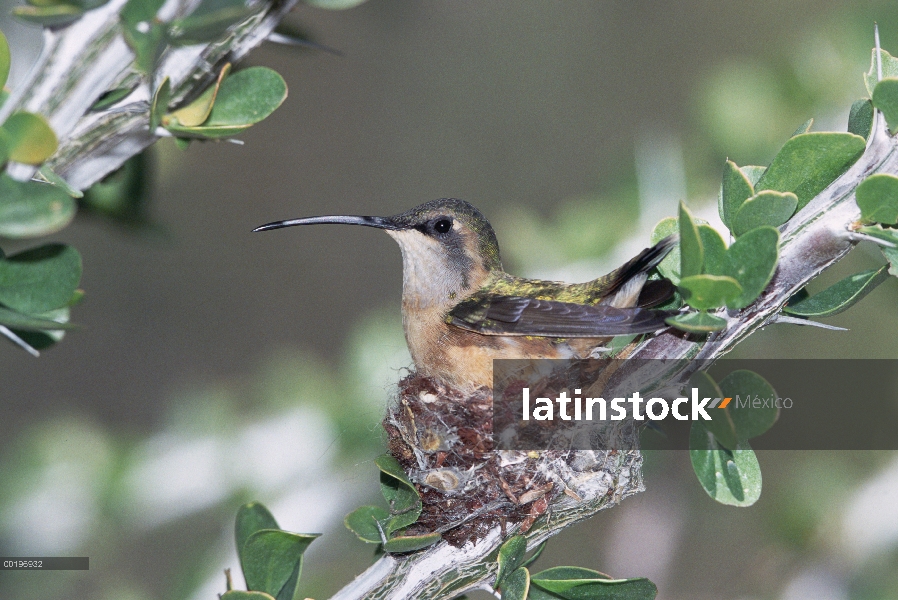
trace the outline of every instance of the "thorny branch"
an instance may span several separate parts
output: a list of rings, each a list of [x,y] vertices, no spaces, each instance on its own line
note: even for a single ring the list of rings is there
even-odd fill
[[[149,103],[155,86],[166,77],[171,79],[173,104],[195,96],[211,82],[224,62],[239,60],[268,37],[297,0],[266,0],[254,3],[258,10],[230,29],[225,36],[211,43],[171,48],[164,54],[150,83],[134,69],[134,54],[123,38],[119,14],[127,0],[111,0],[107,4],[85,13],[83,17],[65,28],[44,30],[42,50],[26,81],[20,84],[0,110],[0,122],[17,109],[41,114],[48,119],[60,142],[60,147],[47,164],[74,187],[85,189],[119,167],[129,158],[141,152],[159,139],[158,132],[149,132]],[[157,17],[164,21],[188,14],[199,4],[199,0],[167,0]],[[90,108],[105,91],[135,85],[129,96],[108,109],[90,112]],[[27,168],[18,168],[14,175],[26,177],[32,172]]]
[[[0,123],[15,110],[27,110],[45,115],[60,139],[60,148],[48,165],[79,189],[85,189],[155,142],[159,136],[148,128],[149,103],[154,85],[167,76],[171,78],[174,103],[193,96],[210,82],[223,62],[238,60],[267,37],[297,0],[266,0],[257,3],[258,11],[236,26],[224,38],[210,44],[168,49],[150,83],[133,69],[133,54],[122,37],[118,14],[126,0],[112,0],[66,28],[44,31],[44,47],[27,81],[17,89],[0,110]],[[632,357],[692,360],[685,369],[697,368],[697,359],[716,360],[758,329],[775,322],[787,299],[843,256],[858,242],[848,227],[860,217],[853,190],[865,177],[877,172],[898,174],[898,153],[879,112],[866,150],[857,163],[800,211],[783,228],[779,267],[767,289],[753,304],[743,310],[717,313],[728,321],[727,328],[705,340],[670,330],[641,343],[632,353]],[[503,539],[503,529],[497,525],[476,540],[457,548],[444,541],[409,556],[385,555],[333,598],[339,599],[452,597],[473,589],[490,589],[496,567],[494,559]],[[597,467],[569,481],[570,494],[555,495],[549,508],[526,534],[531,549],[544,540],[643,489],[639,452],[621,452],[611,455],[595,454]],[[128,86],[138,84],[126,98],[109,109],[89,113],[89,109],[106,90]],[[164,21],[191,12],[198,0],[168,0],[159,15]]]
[[[670,329],[643,342],[631,353],[631,357],[685,361],[681,376],[721,357],[758,329],[774,323],[788,299],[823,271],[844,257],[860,239],[849,229],[861,216],[853,193],[858,184],[874,172],[898,175],[898,155],[895,138],[889,135],[882,115],[877,111],[871,135],[864,153],[855,164],[800,211],[783,227],[779,265],[771,283],[754,303],[740,311],[721,311],[717,314],[727,320],[727,328],[704,339]],[[472,589],[491,590],[496,568],[495,557],[504,538],[500,527],[496,526],[477,541],[457,548],[444,541],[410,556],[385,556],[333,597],[337,600],[439,598],[450,598]],[[628,496],[643,490],[639,452],[618,453],[619,463],[609,464],[587,476],[575,490],[581,501],[564,494],[554,496],[547,514],[527,532],[529,548]]]

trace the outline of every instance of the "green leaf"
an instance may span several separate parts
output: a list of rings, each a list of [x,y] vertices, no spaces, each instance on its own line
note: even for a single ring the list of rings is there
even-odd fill
[[[680,247],[677,243],[668,254],[656,268],[661,275],[669,280],[676,285],[679,281],[680,277]],[[677,234],[679,230],[677,219],[673,217],[669,217],[660,221],[655,227],[651,235],[651,243],[656,244],[666,237],[673,234]]]
[[[380,507],[367,505],[360,507],[345,517],[344,522],[345,526],[359,537],[364,542],[382,544],[382,535],[387,535],[384,530],[382,534],[383,525],[378,529],[378,523],[384,523],[390,516],[386,509]]]
[[[257,8],[239,5],[225,7],[219,10],[199,14],[195,13],[183,18],[172,20],[169,25],[169,37],[174,45],[185,45],[206,43],[218,39],[232,26],[242,21],[257,11]]]
[[[14,310],[28,314],[40,314],[66,305],[74,294],[80,280],[82,270],[81,257],[73,247],[58,244],[49,244],[0,259],[0,303]]]
[[[701,422],[695,421],[692,425],[690,435],[690,455],[693,468],[702,486],[711,497],[722,504],[737,506],[749,506],[755,503],[760,496],[762,484],[760,468],[756,456],[746,442],[738,445],[736,450],[731,451],[720,445]]]
[[[58,231],[70,223],[75,216],[76,206],[71,196],[61,188],[51,184],[34,181],[19,182],[5,174],[0,174],[0,236],[12,238],[25,238],[45,235]]]
[[[887,248],[883,247],[881,250],[886,259],[889,261],[889,273],[894,276],[898,277],[898,249],[894,248]]]
[[[738,370],[732,372],[719,382],[719,386],[723,397],[729,397],[733,399],[724,409],[715,409],[715,411],[728,412],[735,429],[737,441],[737,446],[726,446],[730,448],[737,447],[741,443],[764,433],[775,423],[779,415],[779,408],[775,406],[776,393],[772,386],[761,376],[753,371],[745,370]],[[755,398],[761,399],[756,406]]]
[[[155,71],[155,67],[158,60],[165,48],[168,32],[168,26],[159,22],[155,17],[165,0],[129,0],[119,14],[124,25],[123,32],[125,40],[136,54],[135,67],[145,74],[150,75]]]
[[[575,567],[559,567],[534,574],[530,579],[534,586],[553,593],[559,597],[572,600],[602,599],[617,600],[652,600],[657,594],[657,588],[652,582],[645,578],[619,579],[610,579],[605,575],[592,570]]]
[[[774,227],[758,227],[741,236],[731,245],[726,254],[726,274],[735,279],[742,287],[742,294],[726,305],[732,309],[742,309],[752,303],[764,290],[775,272],[779,256],[779,233]]]
[[[831,316],[846,310],[858,302],[888,277],[888,265],[875,269],[862,272],[846,278],[823,291],[797,303],[785,307],[784,312],[792,315],[810,318],[818,318]]]
[[[883,173],[871,175],[859,184],[856,190],[856,198],[863,220],[867,221],[893,225],[898,223],[898,177],[888,174]]]
[[[776,156],[770,166],[761,177],[755,187],[755,193],[766,190],[795,193],[798,200],[798,209],[802,208],[812,199],[849,168],[863,153],[865,146],[865,138],[849,133],[817,132],[798,135],[789,139]]]
[[[59,322],[52,319],[42,317],[27,315],[1,307],[0,308],[0,325],[4,325],[13,329],[29,331],[45,331],[68,330],[76,328],[73,324],[65,322]]]
[[[868,99],[859,99],[853,103],[850,110],[847,131],[854,134],[862,137],[868,139],[872,130],[874,114],[873,103]]]
[[[727,160],[725,164],[719,199],[719,211],[722,221],[728,228],[732,229],[733,218],[741,205],[750,197],[754,195],[754,190],[752,184],[745,175],[733,161]]]
[[[704,262],[703,267],[703,272],[712,275],[723,275],[725,266],[726,245],[719,232],[709,225],[703,224],[697,226],[702,245]]]
[[[898,59],[894,58],[886,50],[880,50],[880,54],[882,63],[882,78],[898,77]],[[865,85],[869,95],[872,97],[876,86],[878,82],[878,73],[876,55],[876,50],[873,48],[871,56],[871,66],[865,76]]]
[[[264,529],[251,534],[244,545],[244,574],[248,589],[255,591],[261,591],[280,599],[293,597],[295,589],[289,589],[287,595],[282,595],[282,591],[292,579],[297,583],[301,574],[303,552],[320,534],[299,534],[273,529]]]
[[[681,261],[680,276],[684,278],[702,273],[703,249],[696,224],[690,212],[682,201],[680,202],[678,222],[679,226]]]
[[[803,134],[809,132],[814,122],[814,118],[810,118],[796,129],[790,137],[794,137],[797,135]]]
[[[32,330],[28,329],[18,329],[12,330],[18,335],[20,339],[26,343],[33,349],[39,350],[47,348],[59,342],[64,336],[68,327],[55,327],[51,329]],[[70,311],[68,306],[38,314],[33,316],[64,325],[68,325],[70,317]]]
[[[185,127],[196,127],[202,124],[208,119],[211,112],[222,83],[230,72],[231,68],[231,63],[226,63],[221,70],[215,83],[205,90],[198,98],[188,105],[166,116],[164,120],[166,126],[173,125]]]
[[[591,579],[600,579],[611,580],[612,578],[600,572],[588,568],[573,566],[559,566],[544,570],[531,576],[531,580],[540,580],[541,582],[560,581]]]
[[[402,467],[397,460],[387,453],[375,459],[375,463],[381,471],[380,481],[382,494],[390,506],[390,518],[384,523],[386,535],[413,524],[421,513],[421,500],[416,488],[408,479]]]
[[[416,551],[430,546],[438,542],[441,538],[440,533],[431,533],[422,535],[408,536],[396,536],[391,538],[382,546],[384,551],[390,553],[404,553]]]
[[[746,200],[734,215],[732,230],[735,236],[740,236],[757,227],[766,226],[778,227],[784,224],[795,212],[798,202],[796,195],[788,192],[784,193],[767,190],[759,193]]]
[[[730,277],[706,274],[685,277],[680,281],[679,289],[686,303],[698,310],[705,310],[720,307],[739,296],[743,290],[736,280]]]
[[[529,572],[526,568],[522,567],[511,573],[502,587],[501,592],[501,600],[526,600],[530,586],[530,576]]]
[[[889,272],[891,275],[898,276],[898,230],[885,228],[879,225],[873,226],[865,226],[858,229],[859,233],[878,238],[895,245],[892,247],[879,247],[890,264]]]
[[[46,27],[56,27],[68,24],[75,21],[83,15],[84,10],[77,6],[65,3],[60,3],[49,6],[19,6],[13,7],[12,12],[13,16],[23,21],[40,25]]]
[[[232,590],[226,592],[220,596],[220,600],[275,600],[275,598],[270,595],[263,592]]]
[[[137,26],[139,23],[153,21],[166,0],[129,0],[122,9],[120,15],[121,20],[128,26],[133,28]]]
[[[0,88],[2,88],[6,85],[11,65],[11,56],[10,49],[7,38],[0,31]]]
[[[894,133],[898,128],[898,77],[885,78],[876,85],[872,97],[872,104],[882,112],[891,132]]]
[[[18,162],[35,165],[41,163],[54,154],[58,145],[56,135],[42,116],[30,112],[19,111],[11,115],[2,126],[8,136],[6,140],[9,151],[9,159]]]
[[[38,169],[38,175],[44,180],[52,185],[57,187],[73,198],[78,199],[84,196],[83,192],[73,187],[61,177],[57,174],[48,166],[45,165]]]
[[[729,408],[732,401],[723,409],[717,408],[707,411],[712,420],[702,422],[703,426],[714,435],[718,442],[728,448],[736,448],[738,441],[738,437],[735,424],[732,419]],[[726,398],[724,394],[712,377],[705,372],[697,372],[690,378],[689,387],[694,387],[698,389],[698,397],[703,398]]]
[[[150,133],[153,134],[162,122],[163,116],[166,112],[171,98],[171,85],[169,77],[165,77],[154,93],[150,108]]]
[[[235,534],[236,546],[241,566],[245,573],[246,567],[244,549],[246,542],[251,535],[258,531],[272,529],[279,529],[278,524],[268,509],[262,504],[258,502],[252,502],[239,507],[235,523]]]
[[[172,122],[167,128],[177,135],[202,138],[218,138],[232,136],[239,133],[268,116],[277,109],[287,96],[287,87],[282,77],[274,71],[265,67],[251,67],[235,73],[225,79],[219,88],[218,95],[207,120],[201,126],[185,127]]]
[[[753,187],[757,185],[757,183],[766,171],[767,167],[759,166],[749,166],[740,167],[740,171],[744,174]]]
[[[115,88],[104,92],[96,102],[90,108],[91,111],[99,111],[110,107],[126,97],[138,86],[136,84],[128,87]]]
[[[498,564],[498,569],[495,586],[497,588],[501,587],[504,579],[523,565],[523,562],[526,551],[527,543],[526,537],[522,535],[514,535],[504,542],[500,548],[497,560]]]
[[[689,313],[684,313],[665,319],[666,324],[690,333],[705,334],[724,329],[727,323],[725,319],[703,312],[693,312]]]

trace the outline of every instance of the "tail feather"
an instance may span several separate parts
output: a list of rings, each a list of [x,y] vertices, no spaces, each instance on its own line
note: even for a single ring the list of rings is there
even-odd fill
[[[601,303],[619,307],[634,306],[646,281],[649,271],[660,263],[679,240],[678,236],[674,234],[663,239],[653,246],[642,251],[626,263],[602,279],[610,282],[606,288],[605,299]]]

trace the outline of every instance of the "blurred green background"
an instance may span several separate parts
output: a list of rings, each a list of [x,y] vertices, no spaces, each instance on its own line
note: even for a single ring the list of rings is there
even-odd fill
[[[306,553],[305,585],[308,596],[328,597],[372,562],[371,550],[342,527],[343,515],[378,496],[375,458],[383,449],[379,422],[394,384],[410,365],[400,325],[401,266],[396,245],[377,230],[325,227],[250,235],[252,227],[277,219],[319,214],[393,214],[435,197],[461,197],[474,203],[494,222],[508,270],[519,275],[572,279],[592,279],[647,244],[650,227],[685,198],[701,217],[714,220],[716,191],[725,157],[742,164],[766,164],[795,128],[815,116],[815,130],[845,130],[850,102],[865,94],[861,74],[869,65],[873,21],[879,21],[884,48],[898,52],[898,4],[886,1],[634,2],[371,1],[351,10],[332,12],[301,6],[288,19],[344,56],[263,46],[244,63],[275,67],[291,87],[284,107],[242,136],[247,145],[195,144],[182,153],[164,139],[148,155],[150,230],[125,228],[85,215],[54,238],[75,245],[84,255],[86,300],[72,315],[84,327],[36,360],[11,346],[0,347],[0,555],[88,555],[90,572],[0,572],[0,599],[207,600],[224,591],[224,567],[241,583],[231,531],[238,504],[256,498],[269,506],[284,529],[325,533]],[[649,576],[665,599],[884,599],[898,596],[898,458],[889,452],[759,452],[765,482],[761,501],[747,510],[719,506],[700,489],[685,452],[650,453],[645,459],[646,492],[552,540],[538,567],[572,563],[619,576]],[[898,283],[890,279],[856,308],[829,321],[851,329],[842,333],[781,325],[759,332],[737,351],[744,356],[898,358]],[[15,59],[13,86],[39,45],[39,32],[3,19],[0,26],[10,39]],[[859,248],[816,287],[880,262],[877,251]]]

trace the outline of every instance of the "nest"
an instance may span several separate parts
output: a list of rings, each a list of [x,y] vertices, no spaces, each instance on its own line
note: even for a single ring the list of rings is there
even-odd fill
[[[640,471],[641,457],[638,452],[568,450],[518,451],[496,450],[493,435],[493,402],[491,389],[485,387],[466,392],[414,373],[400,381],[397,400],[391,404],[383,424],[388,436],[388,451],[402,464],[421,496],[423,511],[417,522],[406,531],[406,536],[438,532],[452,545],[459,547],[470,541],[474,543],[497,525],[504,530],[514,524],[522,534],[530,529],[538,518],[551,513],[552,507],[562,501],[582,502],[586,498],[613,504],[622,498],[643,489]]]

